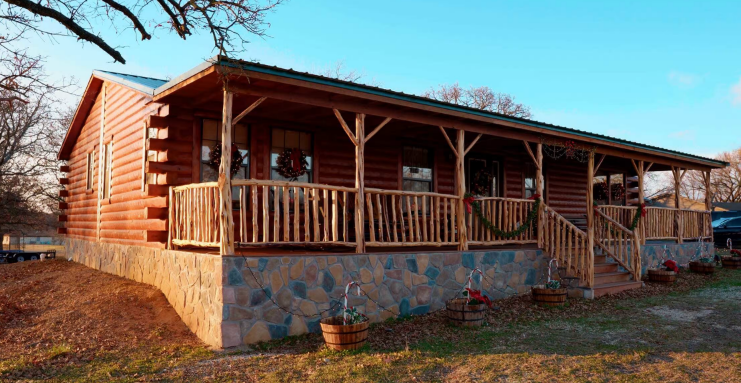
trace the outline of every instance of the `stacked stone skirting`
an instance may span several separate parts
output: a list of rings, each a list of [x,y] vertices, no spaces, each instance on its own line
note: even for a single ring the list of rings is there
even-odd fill
[[[225,256],[92,242],[76,239],[66,239],[67,254],[74,260],[89,267],[159,288],[189,328],[202,340],[213,347],[226,348],[311,332],[320,332],[319,317],[313,315],[333,307],[325,316],[339,314],[339,301],[349,281],[357,281],[373,300],[391,311],[385,311],[367,297],[351,297],[349,303],[375,322],[399,315],[417,315],[443,309],[446,301],[456,296],[466,284],[469,273],[474,268],[481,268],[496,288],[491,288],[486,280],[483,285],[484,292],[495,299],[519,293],[529,293],[529,286],[543,282],[546,266],[541,250],[450,252],[395,254],[371,254],[330,256],[248,257]],[[475,276],[474,288],[481,288],[480,277]]]
[[[375,323],[397,315],[417,315],[443,309],[446,301],[456,296],[466,284],[470,271],[475,267],[480,268],[495,285],[496,289],[489,288],[489,282],[484,282],[484,292],[495,298],[529,292],[529,287],[542,281],[546,266],[541,250],[490,251],[395,254],[372,254],[329,256],[277,257],[224,257],[223,268],[224,315],[222,324],[224,348],[311,332],[320,332],[319,317],[314,315],[331,308],[324,316],[339,314],[339,301],[348,282],[357,281],[372,300],[367,297],[350,297],[349,304],[365,314]],[[474,288],[480,288],[479,277],[475,277]],[[385,312],[374,301],[390,310]]]
[[[680,244],[672,242],[660,243],[649,242],[641,247],[642,275],[646,275],[648,268],[659,268],[662,259],[672,259],[681,264],[685,264],[697,256],[698,250],[702,245],[704,254],[713,256],[715,251],[713,242],[687,242]]]
[[[98,270],[154,286],[160,289],[187,326],[202,340],[210,346],[218,348],[223,347],[221,326],[223,307],[222,279],[220,275],[222,258],[217,255],[194,253],[182,251],[162,250],[145,247],[100,243],[68,238],[65,243],[67,255],[77,262]]]

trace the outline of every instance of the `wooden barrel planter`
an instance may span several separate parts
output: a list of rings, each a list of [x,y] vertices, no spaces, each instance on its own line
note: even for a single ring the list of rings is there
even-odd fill
[[[741,269],[741,257],[723,257],[722,260],[722,264],[723,268],[734,269]]]
[[[353,350],[361,348],[366,342],[368,337],[370,320],[358,324],[348,325],[344,325],[342,316],[323,318],[320,323],[325,342],[329,348],[340,351],[345,350]]]
[[[648,269],[648,277],[649,281],[658,283],[669,284],[673,284],[676,280],[676,274],[674,271],[670,271],[658,269]]]
[[[532,287],[532,293],[533,301],[539,305],[548,306],[559,306],[565,304],[567,296],[567,288],[550,289],[545,287],[544,285]]]
[[[713,274],[715,270],[713,263],[705,263],[697,261],[694,261],[689,263],[689,267],[691,271],[696,273],[703,274]]]
[[[446,311],[449,321],[454,324],[459,326],[474,327],[483,325],[485,318],[487,308],[486,304],[476,304],[474,305],[468,304],[466,298],[457,298],[451,300],[446,303]]]

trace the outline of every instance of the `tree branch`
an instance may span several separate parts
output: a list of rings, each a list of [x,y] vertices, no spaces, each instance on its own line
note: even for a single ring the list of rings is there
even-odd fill
[[[110,6],[114,9],[120,12],[130,19],[134,26],[141,34],[143,40],[147,40],[151,39],[151,35],[149,34],[141,23],[137,16],[132,13],[128,8],[117,2],[113,0],[101,0]]]

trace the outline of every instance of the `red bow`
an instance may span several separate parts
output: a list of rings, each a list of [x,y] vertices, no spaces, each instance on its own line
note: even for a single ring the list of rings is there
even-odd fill
[[[535,193],[537,194],[533,194],[529,199],[531,200],[535,200],[540,198],[541,196],[542,195]]]
[[[481,294],[480,290],[474,290],[469,288],[465,288],[468,293],[469,298],[479,300],[477,301],[484,302],[487,306],[491,307],[492,303],[488,297]]]
[[[647,214],[646,204],[644,203],[643,202],[640,206],[641,210],[641,217],[645,217]]]
[[[293,148],[292,150],[291,148],[291,153],[290,157],[292,165],[292,169],[294,172],[298,172],[301,170],[302,164],[301,165],[302,154],[301,150],[297,148]]]
[[[466,207],[467,213],[471,214],[472,211],[471,206],[471,205],[474,201],[475,200],[473,196],[469,196],[463,199],[463,200],[466,205]]]
[[[735,254],[737,256],[741,256],[741,251],[739,250],[731,250],[731,252],[730,250],[731,254]]]

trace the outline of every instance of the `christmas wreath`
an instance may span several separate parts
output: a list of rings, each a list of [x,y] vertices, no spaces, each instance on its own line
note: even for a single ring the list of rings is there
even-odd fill
[[[471,194],[478,196],[490,196],[491,183],[493,179],[493,175],[485,169],[481,169],[473,175],[471,182]]]
[[[519,236],[529,229],[537,220],[538,212],[541,201],[539,194],[534,194],[530,199],[534,200],[535,202],[532,209],[528,214],[526,220],[518,227],[514,230],[507,232],[505,232],[493,225],[493,223],[486,218],[481,211],[480,204],[475,201],[475,197],[471,193],[466,193],[464,197],[464,201],[468,213],[475,213],[476,215],[487,229],[491,231],[494,235],[508,239]]]
[[[296,147],[292,149],[286,149],[281,153],[279,155],[276,161],[278,167],[277,171],[280,175],[293,181],[297,180],[298,178],[307,173],[308,163],[306,153]]]
[[[244,157],[240,152],[238,146],[232,142],[231,151],[231,171],[230,176],[233,177],[240,170]],[[218,170],[221,164],[222,150],[222,143],[217,143],[211,148],[210,153],[209,160],[207,164]]]

